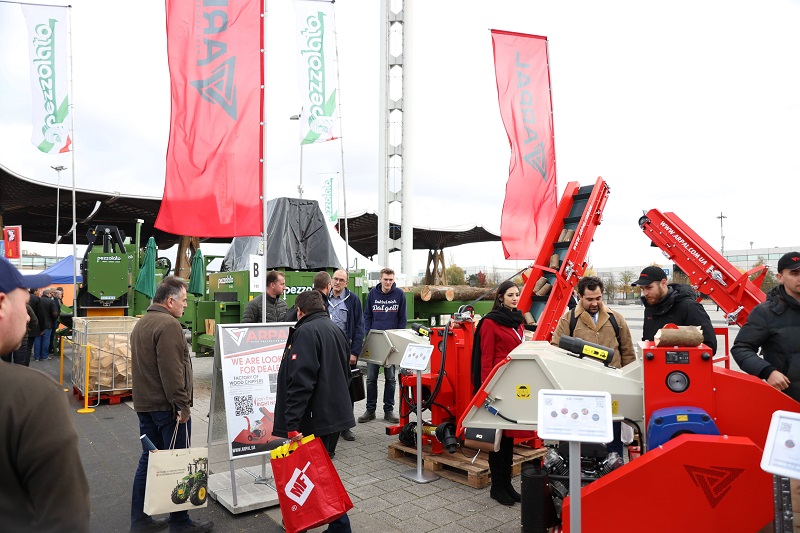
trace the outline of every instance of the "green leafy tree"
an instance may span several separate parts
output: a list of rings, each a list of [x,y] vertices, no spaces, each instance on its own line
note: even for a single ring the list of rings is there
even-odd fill
[[[631,284],[635,278],[634,277],[635,274],[630,270],[624,270],[620,275],[620,282],[622,286],[621,289],[623,293],[623,297],[626,301],[628,298],[628,293],[632,290]]]
[[[761,290],[765,293],[769,292],[773,288],[778,285],[778,281],[775,274],[772,270],[768,270],[764,278],[761,286]],[[765,261],[763,257],[759,256],[757,261],[754,267],[765,265]],[[750,280],[753,281],[757,277],[757,273],[750,276]]]
[[[465,274],[463,269],[454,264],[452,264],[445,269],[446,278],[448,285],[466,285]]]

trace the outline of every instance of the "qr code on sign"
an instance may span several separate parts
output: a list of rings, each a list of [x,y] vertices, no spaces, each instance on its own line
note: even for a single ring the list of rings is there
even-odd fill
[[[791,432],[792,428],[792,424],[788,422],[782,421],[780,425],[779,430],[781,432]]]
[[[253,413],[253,395],[248,395],[246,396],[234,396],[235,410],[235,416],[245,416]]]

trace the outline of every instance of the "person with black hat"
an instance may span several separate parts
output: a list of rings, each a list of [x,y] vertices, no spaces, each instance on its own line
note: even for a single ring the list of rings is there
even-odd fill
[[[54,532],[61,531],[88,532],[90,519],[89,487],[78,449],[78,435],[68,407],[67,397],[53,379],[42,373],[23,366],[0,362],[0,481],[0,514],[3,532]],[[5,354],[18,348],[26,331],[29,316],[26,307],[29,297],[28,289],[46,287],[52,282],[50,276],[45,274],[23,276],[6,258],[0,258],[0,353]]]
[[[779,283],[768,292],[766,301],[756,306],[749,315],[747,321],[737,334],[731,353],[741,370],[757,377],[796,400],[800,402],[800,359],[797,355],[800,342],[800,252],[793,251],[785,254],[778,261],[776,277]],[[795,479],[790,479],[794,524],[800,523],[800,482]]]
[[[797,356],[800,343],[800,252],[789,252],[781,257],[778,264],[776,276],[779,284],[769,291],[766,301],[755,307],[750,314],[746,323],[737,334],[731,353],[741,370],[764,380],[770,385],[800,402],[800,360]]]
[[[676,283],[667,283],[666,274],[662,268],[655,266],[649,266],[642,270],[638,279],[631,286],[640,286],[642,295],[641,300],[645,308],[642,341],[653,341],[657,331],[669,323],[681,326],[698,326],[702,329],[703,343],[716,353],[717,345],[717,339],[709,316],[702,305],[695,300],[695,292],[689,285]]]

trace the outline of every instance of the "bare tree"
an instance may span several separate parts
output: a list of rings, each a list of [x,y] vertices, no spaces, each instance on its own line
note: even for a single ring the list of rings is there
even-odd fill
[[[623,286],[621,287],[625,300],[629,299],[628,298],[628,293],[631,292],[631,284],[634,279],[635,274],[630,270],[624,270],[620,275],[620,282]]]
[[[604,286],[606,294],[609,300],[616,298],[617,293],[619,289],[618,283],[612,271],[610,275],[602,279]]]

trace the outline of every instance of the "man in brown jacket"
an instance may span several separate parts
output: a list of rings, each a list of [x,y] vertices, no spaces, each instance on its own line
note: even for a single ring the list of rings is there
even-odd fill
[[[577,287],[579,298],[579,302],[573,310],[568,310],[560,319],[552,339],[551,343],[558,346],[561,336],[567,335],[613,349],[615,353],[609,366],[620,368],[636,360],[636,353],[629,328],[623,316],[607,307],[603,301],[603,284],[599,277],[591,276],[585,276],[579,280]]]
[[[636,354],[629,328],[623,316],[607,307],[603,301],[603,284],[599,277],[586,276],[580,279],[577,286],[579,301],[575,308],[566,312],[559,321],[551,343],[557,346],[561,337],[566,335],[614,349],[614,354],[610,366],[620,368],[636,360]],[[620,422],[613,422],[614,440],[606,446],[609,452],[617,452],[620,456],[624,453],[620,437],[621,427]]]
[[[191,408],[193,396],[193,378],[188,346],[179,320],[187,306],[187,283],[179,278],[170,275],[162,281],[157,288],[151,305],[144,316],[138,321],[131,334],[133,393],[134,408],[138,415],[140,434],[146,435],[158,449],[168,449],[178,424],[175,448],[186,448],[191,434]],[[143,450],[134,479],[131,507],[131,533],[158,531],[169,527],[172,532],[202,533],[212,530],[213,522],[200,524],[192,522],[187,511],[173,512],[168,520],[154,520],[143,512],[149,451],[143,443]]]

